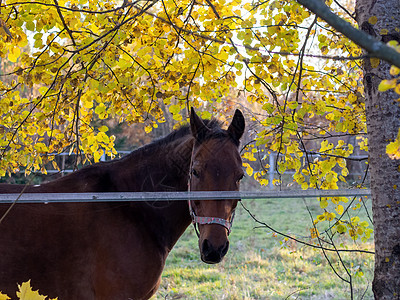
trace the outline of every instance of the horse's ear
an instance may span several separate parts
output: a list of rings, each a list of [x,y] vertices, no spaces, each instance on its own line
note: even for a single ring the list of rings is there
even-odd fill
[[[238,141],[239,141],[242,136],[244,132],[245,126],[245,121],[244,117],[242,113],[239,109],[236,109],[234,116],[230,125],[227,130],[231,135],[232,137]]]
[[[204,123],[201,118],[197,115],[192,106],[191,110],[190,121],[190,125],[192,134],[196,139],[198,142],[202,142],[204,139],[206,135],[210,130]]]

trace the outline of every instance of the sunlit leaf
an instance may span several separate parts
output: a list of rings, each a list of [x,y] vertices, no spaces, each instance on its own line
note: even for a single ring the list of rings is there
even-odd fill
[[[33,291],[30,285],[30,280],[26,282],[25,282],[20,285],[18,285],[19,291],[17,291],[17,295],[19,298],[19,300],[44,300],[47,298],[44,296],[40,295],[38,291]]]
[[[19,57],[21,52],[19,47],[13,47],[10,51],[8,55],[8,59],[12,62],[16,62]]]
[[[379,85],[378,88],[379,91],[383,92],[388,90],[391,89],[395,88],[396,84],[397,84],[397,80],[396,79],[392,79],[390,80],[382,80]]]
[[[11,300],[11,298],[6,295],[2,293],[1,292],[0,290],[0,300]]]

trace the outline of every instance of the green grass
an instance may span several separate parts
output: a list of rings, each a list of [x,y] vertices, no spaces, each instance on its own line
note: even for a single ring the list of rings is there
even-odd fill
[[[239,204],[230,238],[230,250],[222,263],[215,265],[208,265],[200,262],[197,238],[192,227],[188,228],[171,253],[167,261],[159,291],[152,299],[319,299],[350,299],[350,285],[342,280],[332,271],[331,264],[344,279],[348,280],[349,276],[341,265],[342,260],[351,274],[354,299],[373,299],[371,285],[373,273],[373,254],[341,253],[340,257],[335,253],[328,253],[330,265],[320,250],[316,250],[292,240],[288,240],[255,222]],[[310,236],[311,218],[302,199],[269,199],[266,200],[243,201],[244,205],[261,221],[266,223],[276,230],[295,237],[306,242],[315,242]],[[353,241],[345,237],[335,237],[335,244],[338,248],[361,249],[373,250],[373,241],[369,240],[364,244],[359,241]],[[314,218],[322,212],[316,200],[307,199],[308,208]],[[361,213],[350,210],[353,214],[359,215],[361,219],[367,220],[365,212]]]

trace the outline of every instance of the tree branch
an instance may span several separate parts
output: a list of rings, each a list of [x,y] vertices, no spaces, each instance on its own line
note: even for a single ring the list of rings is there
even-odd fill
[[[221,44],[229,45],[235,48],[243,48],[247,50],[256,51],[262,51],[262,47],[254,47],[250,45],[239,44],[235,43],[231,40],[230,41],[216,38],[207,35],[202,33],[209,33],[215,31],[210,31],[204,30],[196,32],[179,26],[175,24],[171,21],[159,16],[156,14],[146,10],[144,13],[162,21],[162,22],[172,26],[175,30],[179,29],[179,31],[184,32],[190,35],[207,40]],[[356,57],[332,56],[320,55],[316,54],[298,53],[279,51],[271,51],[269,50],[267,51],[269,55],[274,54],[284,56],[298,56],[302,55],[305,57],[336,60],[338,61],[359,60],[368,57],[364,55]],[[247,27],[245,28],[240,28],[240,30],[245,29],[252,29]],[[237,29],[233,29],[229,31],[233,31]],[[250,60],[247,64],[251,64]],[[134,5],[135,9],[137,7]],[[282,24],[278,26],[283,26]]]
[[[339,252],[352,252],[370,254],[375,254],[374,252],[366,250],[356,249],[336,249],[323,247],[322,244],[320,245],[311,244],[296,238],[296,237],[286,234],[275,229],[268,225],[268,224],[257,219],[248,208],[247,209],[241,201],[240,203],[243,208],[255,222],[262,225],[254,228],[266,228],[277,234],[289,239],[306,246],[317,249],[325,251],[334,252],[338,253]],[[321,238],[320,241],[324,241]]]
[[[355,28],[348,22],[342,19],[332,12],[328,6],[321,0],[297,0],[297,2],[307,8],[330,25],[331,26],[368,52],[372,56],[387,61],[387,62],[400,68],[400,54],[392,48],[379,41],[370,35],[361,30]]]

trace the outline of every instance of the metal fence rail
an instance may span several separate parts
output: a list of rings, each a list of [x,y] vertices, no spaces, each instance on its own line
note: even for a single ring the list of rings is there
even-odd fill
[[[192,199],[193,200],[210,200],[233,199],[252,199],[285,198],[303,198],[326,197],[355,197],[370,196],[372,192],[368,189],[346,189],[342,190],[296,190],[274,191],[253,192],[245,191],[238,192],[232,191],[212,191],[190,192],[124,192],[102,193],[35,193],[13,194],[0,194],[0,204],[17,202],[22,203],[67,203],[90,202],[121,202],[144,201],[175,201]]]

